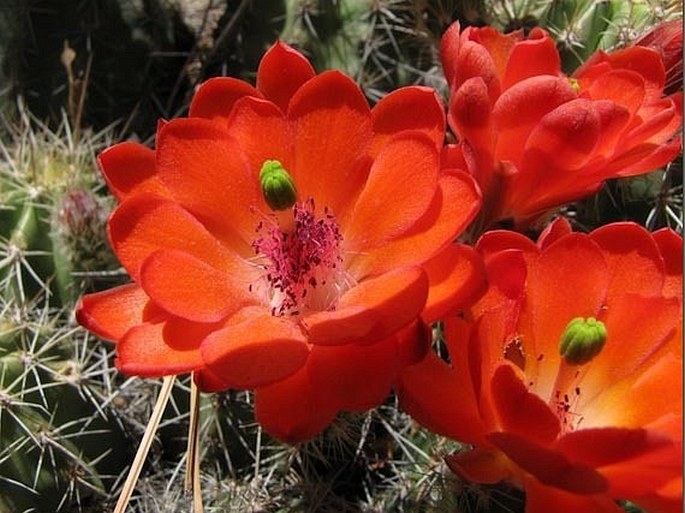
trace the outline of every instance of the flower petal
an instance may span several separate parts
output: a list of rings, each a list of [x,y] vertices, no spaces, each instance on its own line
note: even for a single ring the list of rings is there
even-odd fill
[[[472,303],[484,292],[486,287],[485,276],[485,268],[481,257],[476,251],[466,245],[458,244],[450,244],[442,251],[422,265],[429,279],[429,292],[424,309],[421,316],[425,323],[430,323],[439,320],[449,313],[458,311],[467,307]]]
[[[510,51],[506,66],[506,70],[502,77],[502,89],[505,90],[517,83],[531,77],[544,75],[557,76],[561,73],[561,63],[558,51],[554,40],[542,29],[535,27],[529,34],[527,39],[517,42]]]
[[[331,208],[342,226],[347,207],[354,202],[366,179],[370,165],[369,151],[372,138],[370,108],[359,87],[348,77],[337,71],[329,71],[316,76],[307,82],[295,93],[290,102],[287,116],[292,125],[295,151],[295,164],[290,172],[304,198],[312,197],[318,206]]]
[[[142,265],[140,274],[141,284],[146,293],[160,306],[167,311],[180,317],[198,322],[217,322],[243,307],[257,302],[249,291],[249,283],[214,268],[188,253],[176,250],[159,250],[147,258]]]
[[[236,142],[227,131],[218,124],[207,120],[190,118],[170,121],[159,133],[157,156],[157,166],[160,179],[164,182],[178,202],[192,213],[214,234],[242,254],[254,255],[250,246],[259,218],[257,212],[260,205],[265,205],[260,189],[258,176],[259,170],[251,169],[247,159]]]
[[[155,195],[141,194],[126,200],[113,212],[108,224],[108,234],[113,248],[119,260],[135,281],[139,279],[141,265],[148,256],[159,249],[180,249],[219,269],[223,269],[238,274],[252,273],[246,261],[220,244],[193,215],[173,201]]]
[[[526,513],[573,513],[583,512],[602,513],[625,513],[608,494],[592,495],[582,495],[565,491],[555,486],[549,486],[542,483],[533,476],[524,476],[526,495]]]
[[[510,467],[511,465],[500,451],[496,451],[476,447],[476,448],[458,453],[445,456],[445,461],[448,467],[456,474],[470,481],[483,484],[495,484],[499,482],[513,477]]]
[[[161,195],[169,195],[168,191],[156,175],[155,158],[155,151],[142,145],[132,142],[123,142],[110,147],[98,155],[98,163],[110,190],[120,202],[126,197],[139,192],[151,192]]]
[[[316,387],[312,385],[306,366],[297,373],[272,385],[258,388],[255,392],[255,418],[267,433],[282,441],[292,444],[304,442],[323,430],[334,420],[338,410],[331,401],[320,400]]]
[[[257,74],[257,89],[268,99],[277,105],[285,113],[291,98],[300,87],[315,75],[315,71],[308,60],[296,50],[283,42],[277,41],[264,55],[260,62]]]
[[[216,329],[216,325],[195,323],[176,318],[170,318],[163,322],[141,324],[129,330],[116,346],[117,354],[116,364],[118,369],[125,374],[149,377],[158,377],[175,374],[180,374],[201,369],[204,365],[199,352],[200,343],[212,330]]]
[[[225,327],[212,333],[202,343],[200,350],[204,362],[213,374],[222,378],[233,387],[248,389],[265,386],[282,380],[296,373],[306,363],[309,352],[305,337],[293,322],[286,318],[273,317],[267,313],[234,324],[230,323]]]
[[[681,297],[683,288],[683,238],[670,228],[663,228],[653,233],[652,235],[658,247],[665,264],[665,279],[663,295],[667,297]]]
[[[243,80],[236,79],[231,77],[216,77],[203,82],[194,95],[189,110],[189,116],[210,119],[216,118],[223,119],[228,118],[234,105],[237,100],[245,96],[262,97],[262,93]]]
[[[417,86],[406,86],[393,91],[382,98],[374,107],[371,112],[374,136],[372,155],[377,155],[388,137],[405,130],[417,130],[425,133],[434,143],[439,151],[442,147],[445,135],[445,115],[442,103],[436,92],[433,88]],[[413,115],[406,115],[409,111]]]
[[[133,326],[146,322],[152,322],[166,315],[152,303],[148,295],[137,284],[127,284],[107,290],[83,296],[76,308],[77,322],[103,339],[112,341],[119,340]]]
[[[344,344],[361,338],[359,334],[363,332],[362,337],[370,342],[374,342],[387,336],[417,318],[426,301],[428,290],[428,279],[424,271],[419,267],[404,267],[361,282],[343,295],[334,311],[324,311],[307,315],[301,320],[308,334],[309,341],[313,344],[330,345]],[[355,326],[356,321],[360,322],[360,326]],[[370,312],[366,314],[360,307]],[[348,331],[342,328],[353,329]]]
[[[374,161],[366,183],[354,207],[351,219],[344,230],[346,248],[351,252],[363,251],[383,245],[404,233],[415,224],[418,219],[425,214],[435,194],[440,163],[439,154],[431,140],[419,132],[404,133],[390,138]],[[405,194],[409,186],[413,189],[411,194]]]
[[[352,257],[348,265],[348,269],[358,280],[368,275],[379,274],[398,267],[424,262],[434,255],[458,236],[475,217],[480,206],[480,193],[473,179],[465,173],[456,171],[448,176],[444,176],[439,179],[439,185],[432,203],[427,212],[407,234],[382,246]]]

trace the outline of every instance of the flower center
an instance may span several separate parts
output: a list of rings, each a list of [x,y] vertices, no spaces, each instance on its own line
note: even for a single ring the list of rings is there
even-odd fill
[[[256,230],[259,237],[251,244],[257,255],[263,257],[261,265],[265,271],[261,285],[265,289],[267,300],[271,306],[272,316],[299,315],[305,310],[327,310],[334,309],[340,294],[350,287],[349,279],[341,268],[342,258],[340,252],[340,246],[342,239],[336,219],[332,212],[326,207],[323,212],[323,217],[316,218],[314,199],[309,198],[306,202],[296,202],[292,208],[293,221],[287,229],[282,228],[274,216],[259,223]]]

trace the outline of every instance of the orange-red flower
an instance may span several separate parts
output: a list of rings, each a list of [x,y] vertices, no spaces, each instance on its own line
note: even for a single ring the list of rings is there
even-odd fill
[[[664,97],[665,73],[661,53],[638,45],[610,53],[598,52],[570,78],[560,72],[560,60],[554,42],[544,30],[536,28],[524,39],[521,31],[504,35],[489,27],[460,29],[457,22],[446,31],[441,44],[441,56],[450,91],[448,123],[460,141],[460,148],[451,147],[445,152],[447,160],[461,163],[477,180],[483,192],[483,223],[487,225],[498,220],[514,218],[521,226],[545,211],[596,192],[606,179],[641,174],[662,166],[674,158],[680,150],[681,142],[678,132],[682,122],[682,93]]]
[[[438,433],[476,446],[471,450],[446,457],[449,466],[464,477],[483,484],[506,480],[526,489],[526,513],[621,512],[614,500],[629,499],[655,513],[682,511],[682,345],[681,334],[682,238],[668,229],[651,234],[633,223],[610,224],[587,234],[570,233],[569,223],[557,220],[536,244],[518,233],[501,231],[487,232],[476,246],[486,261],[489,289],[473,308],[469,321],[453,316],[445,320],[445,337],[450,359],[449,365],[430,351],[422,362],[404,370],[399,393],[403,405],[419,422]],[[568,350],[567,344],[587,344],[586,359]],[[567,338],[582,323],[591,329],[574,340]],[[602,323],[603,335],[591,327]]]
[[[100,164],[110,189],[121,202],[109,220],[108,231],[112,247],[134,283],[84,297],[76,315],[81,323],[99,336],[116,342],[117,366],[124,373],[151,377],[194,371],[201,390],[256,389],[256,417],[275,437],[298,442],[323,429],[340,410],[363,410],[382,402],[402,367],[420,356],[425,347],[416,336],[420,318],[429,322],[480,291],[483,266],[473,249],[451,243],[478,212],[479,190],[468,175],[457,170],[441,170],[439,157],[445,128],[444,110],[432,89],[417,87],[399,89],[371,108],[353,80],[335,70],[316,75],[309,62],[292,48],[278,42],[265,54],[258,71],[256,87],[232,78],[213,78],[200,87],[191,103],[189,117],[160,123],[154,151],[129,141],[114,146],[100,155]],[[277,196],[267,203],[259,174],[267,169],[266,185]],[[286,196],[279,198],[280,185],[289,180]]]

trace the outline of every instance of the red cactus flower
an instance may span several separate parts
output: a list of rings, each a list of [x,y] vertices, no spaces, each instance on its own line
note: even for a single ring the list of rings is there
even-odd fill
[[[666,22],[660,23],[633,43],[634,45],[647,47],[658,51],[661,53],[666,74],[665,91],[671,93],[678,91],[682,91],[683,77],[683,19],[676,19]]]
[[[682,93],[664,97],[665,71],[660,53],[646,47],[636,46],[607,54],[598,52],[570,78],[561,73],[559,56],[553,41],[544,30],[535,27],[525,40],[521,31],[504,35],[489,27],[461,29],[456,22],[446,31],[441,44],[441,55],[450,91],[448,123],[459,139],[461,152],[446,151],[447,160],[461,162],[477,180],[483,191],[483,225],[512,217],[521,226],[546,211],[596,192],[606,179],[641,174],[663,166],[680,152],[681,140],[678,133],[682,120]]]
[[[442,107],[433,90],[419,87],[400,88],[371,109],[356,83],[336,70],[316,75],[306,58],[279,42],[265,54],[258,71],[256,88],[233,78],[214,78],[200,86],[191,104],[189,117],[160,123],[154,151],[128,141],[114,146],[100,155],[100,164],[110,189],[121,202],[107,223],[111,245],[134,283],[84,297],[76,314],[81,323],[99,336],[116,342],[117,366],[123,373],[153,377],[192,371],[201,390],[256,389],[256,417],[274,436],[296,443],[323,429],[340,410],[364,410],[382,401],[402,367],[420,356],[424,346],[415,335],[420,317],[429,322],[479,291],[482,281],[479,260],[472,249],[451,243],[474,217],[479,207],[479,193],[470,176],[457,170],[441,170],[439,157],[446,123]]]
[[[631,222],[608,225],[588,234],[570,233],[569,224],[558,220],[536,244],[515,232],[497,231],[486,233],[476,246],[485,259],[490,288],[471,311],[472,320],[449,317],[445,323],[445,336],[450,358],[449,364],[430,352],[422,362],[404,370],[400,387],[401,403],[420,423],[443,435],[474,445],[474,449],[446,457],[448,465],[463,477],[482,484],[506,480],[526,489],[526,513],[571,512],[621,512],[614,499],[628,499],[656,513],[682,511],[682,344],[681,335],[682,238],[668,229],[652,234]]]

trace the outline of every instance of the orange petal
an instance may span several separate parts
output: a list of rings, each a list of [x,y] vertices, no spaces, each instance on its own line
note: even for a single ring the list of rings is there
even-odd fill
[[[393,91],[382,98],[374,107],[371,112],[374,136],[372,155],[376,156],[389,137],[405,130],[417,130],[426,134],[434,143],[439,151],[442,147],[445,135],[445,115],[442,103],[435,90],[431,88],[418,86],[406,86]],[[412,116],[406,113],[412,111]]]
[[[424,262],[434,255],[458,236],[475,217],[480,206],[480,193],[473,179],[465,173],[455,171],[454,173],[440,178],[439,185],[432,203],[427,212],[406,235],[385,245],[351,257],[348,269],[358,280],[369,274],[374,275],[403,266]]]
[[[302,323],[307,331],[309,340],[313,344],[329,345],[344,344],[361,337],[357,334],[363,332],[364,339],[373,342],[386,337],[417,318],[426,301],[428,290],[428,279],[424,271],[419,267],[403,267],[374,278],[364,280],[343,295],[334,311],[318,312],[304,317]],[[353,332],[344,330],[350,326]],[[371,312],[367,315],[361,308]],[[359,326],[354,325],[359,320]]]
[[[235,387],[249,389],[265,386],[282,380],[296,373],[306,362],[309,352],[304,335],[290,319],[275,317],[267,314],[252,318],[236,324],[231,324],[213,333],[203,340],[200,352],[204,361],[211,372]]]
[[[512,48],[507,61],[506,70],[502,78],[502,89],[505,90],[517,83],[531,77],[545,75],[558,76],[561,71],[561,64],[555,41],[545,32],[536,27],[529,35],[528,39],[517,42]]]
[[[494,102],[501,92],[501,87],[495,60],[499,61],[497,52],[494,56],[484,46],[476,42],[468,40],[462,35],[461,42],[456,60],[454,80],[450,85],[451,90],[454,91],[470,78],[476,77],[480,77],[486,85],[491,102]],[[451,56],[442,55],[442,61],[446,62]],[[472,28],[469,34],[474,32]],[[504,40],[509,39],[504,36]]]
[[[452,244],[422,265],[429,279],[429,292],[427,301],[421,316],[425,323],[435,322],[450,313],[459,311],[469,306],[485,291],[486,285],[484,264],[479,254],[469,246],[458,244]]]
[[[139,192],[151,192],[161,195],[169,195],[168,191],[156,175],[155,158],[155,152],[140,144],[132,142],[122,142],[108,148],[98,155],[98,163],[110,190],[119,201],[130,195]]]
[[[610,276],[609,291],[609,299],[626,294],[656,295],[661,292],[664,282],[664,265],[657,245],[650,233],[640,225],[629,222],[607,224],[595,230],[590,235],[591,239],[598,244],[603,252]]]
[[[229,77],[216,77],[208,80],[202,84],[196,92],[191,103],[189,111],[189,116],[210,119],[215,118],[224,119],[228,118],[234,105],[237,100],[245,96],[262,97],[262,93],[244,81]]]
[[[338,411],[333,402],[319,399],[317,389],[311,384],[306,366],[293,376],[269,386],[258,388],[255,392],[255,418],[267,433],[282,441],[292,444],[300,443],[305,441],[322,431],[333,421]]]
[[[598,472],[586,465],[571,463],[565,455],[561,452],[536,443],[522,436],[500,432],[488,434],[487,439],[497,446],[512,460],[524,470],[535,476],[541,483],[574,493],[583,494],[599,494],[607,491],[609,484]]]
[[[125,374],[149,377],[158,377],[169,375],[186,373],[200,369],[204,366],[199,350],[201,341],[216,328],[216,325],[194,323],[176,318],[172,318],[163,322],[155,323],[147,323],[136,326],[129,330],[116,346],[117,354],[116,364],[118,369]]]
[[[347,206],[354,202],[366,179],[370,165],[369,151],[372,137],[370,109],[366,100],[358,86],[348,77],[337,71],[328,71],[317,76],[305,83],[290,100],[287,116],[292,125],[295,148],[295,163],[292,170],[288,170],[292,175],[303,198],[312,197],[317,205],[330,207],[342,225]]]
[[[622,106],[627,109],[631,117],[635,114],[642,105],[645,99],[645,81],[638,73],[628,70],[622,69],[607,72],[593,80],[590,87],[583,89],[583,94],[594,100],[609,100]]]
[[[180,317],[198,322],[216,322],[245,306],[256,303],[256,298],[251,295],[248,283],[212,267],[188,253],[176,250],[159,250],[147,258],[141,268],[141,284],[146,293],[160,306],[167,311]]]
[[[81,325],[101,338],[112,341],[119,340],[132,327],[145,322],[152,322],[166,315],[151,303],[149,296],[137,284],[127,284],[107,290],[83,296],[76,308],[76,319]]]
[[[544,250],[551,244],[560,238],[572,232],[572,228],[570,222],[563,215],[555,218],[552,222],[548,224],[538,237],[537,244],[540,250]]]
[[[116,209],[110,218],[108,225],[108,232],[111,244],[119,260],[134,280],[139,280],[140,268],[144,260],[155,251],[161,249],[179,249],[191,254],[218,269],[229,270],[237,274],[247,274],[251,272],[247,262],[220,244],[214,236],[191,214],[175,202],[161,197],[145,194],[129,198]]]
[[[459,21],[455,21],[448,28],[443,35],[440,42],[440,55],[446,80],[451,89],[456,80],[456,76],[458,67],[458,56],[460,48],[460,25]]]
[[[237,101],[228,122],[228,129],[243,151],[247,158],[251,169],[257,177],[265,160],[278,160],[286,170],[291,171],[294,165],[294,158],[287,124],[283,113],[271,102],[250,97],[246,97]],[[255,206],[263,212],[271,211],[261,196]]]
[[[277,105],[285,113],[291,98],[297,90],[307,81],[315,75],[315,71],[308,60],[296,50],[283,42],[277,41],[263,56],[257,72],[257,89],[267,98]]]
[[[495,484],[513,477],[508,460],[500,451],[494,451],[477,447],[476,448],[455,454],[445,456],[445,461],[448,467],[456,474],[472,482],[484,484]]]
[[[431,140],[419,132],[406,132],[390,138],[374,161],[366,183],[354,207],[350,221],[344,229],[346,249],[353,252],[362,251],[383,245],[405,233],[428,209],[435,194],[440,164],[438,152]],[[409,186],[413,189],[411,194],[405,194]]]
[[[683,255],[683,238],[670,228],[663,228],[653,233],[652,235],[658,247],[665,264],[665,279],[663,295],[667,297],[679,297],[682,295]]]
[[[495,371],[491,379],[491,391],[501,428],[507,432],[520,435],[541,443],[548,443],[556,439],[560,431],[560,423],[556,415],[540,397],[530,391],[516,374],[513,367],[508,364],[501,364]]]
[[[202,119],[191,118],[171,120],[158,134],[157,167],[160,178],[167,186],[179,203],[190,211],[214,234],[246,255],[252,255],[253,251],[250,246],[258,220],[258,215],[252,207],[257,206],[262,198],[258,177],[259,170],[251,169],[247,159],[234,139],[216,123]]]
[[[609,494],[589,495],[582,495],[565,491],[553,486],[548,486],[542,483],[532,476],[525,476],[524,480],[526,493],[526,513],[577,513],[581,512],[604,513],[625,513],[623,509],[619,506]]]
[[[324,401],[329,401],[340,410],[351,411],[364,411],[381,404],[390,392],[392,385],[397,379],[401,363],[398,352],[396,337],[389,337],[375,343],[366,345],[350,344],[339,346],[313,346],[307,368],[312,385]]]

